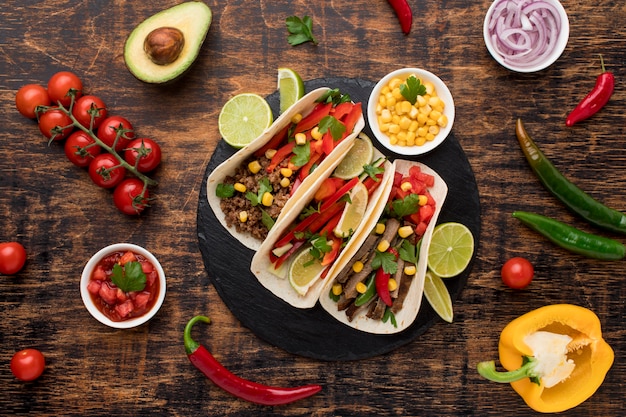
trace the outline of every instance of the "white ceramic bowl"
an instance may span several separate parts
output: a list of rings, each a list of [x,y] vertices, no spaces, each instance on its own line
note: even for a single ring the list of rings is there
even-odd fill
[[[396,154],[414,156],[424,154],[433,150],[444,141],[451,131],[453,125],[455,114],[455,110],[454,101],[449,89],[440,78],[428,71],[416,68],[402,68],[394,71],[388,74],[379,81],[373,89],[369,97],[367,110],[368,122],[373,134],[379,143]],[[382,88],[389,83],[392,78],[397,77],[405,79],[411,75],[415,75],[422,82],[430,82],[434,85],[436,94],[445,104],[443,114],[447,117],[448,121],[446,127],[441,128],[433,141],[427,141],[424,145],[404,146],[400,146],[390,143],[388,135],[380,130],[376,113],[376,109],[378,101]]]
[[[569,22],[567,13],[561,3],[557,0],[541,0],[553,6],[557,12],[561,22],[560,30],[554,47],[550,53],[544,54],[543,58],[531,65],[520,65],[513,62],[506,61],[503,55],[499,53],[494,45],[490,35],[489,24],[494,13],[497,9],[499,4],[503,2],[512,1],[510,0],[495,0],[489,8],[486,14],[483,27],[483,34],[485,43],[488,50],[492,56],[499,64],[512,71],[523,73],[529,73],[543,70],[555,62],[561,55],[566,47],[569,37]]]
[[[80,290],[82,299],[85,306],[92,316],[102,323],[110,327],[124,329],[135,327],[145,323],[153,317],[159,310],[164,300],[166,292],[166,278],[163,270],[157,259],[148,251],[140,246],[128,243],[118,243],[103,248],[90,258],[83,270],[80,282]],[[159,280],[160,288],[157,300],[151,309],[143,315],[138,317],[122,321],[114,321],[110,319],[99,310],[94,303],[87,288],[89,283],[92,272],[96,266],[103,258],[112,253],[119,251],[131,251],[143,256],[156,268]]]

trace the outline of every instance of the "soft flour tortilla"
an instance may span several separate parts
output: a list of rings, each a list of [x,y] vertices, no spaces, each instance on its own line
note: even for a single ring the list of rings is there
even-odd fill
[[[396,160],[394,163],[396,171],[404,175],[408,173],[411,166],[419,165],[423,172],[434,176],[435,180],[434,186],[428,189],[436,202],[436,210],[422,239],[416,274],[413,278],[402,308],[395,316],[397,327],[393,326],[389,321],[385,323],[379,320],[373,320],[366,317],[367,309],[363,309],[350,323],[344,310],[338,312],[337,305],[328,295],[334,280],[329,280],[321,292],[320,303],[325,310],[335,318],[346,325],[361,331],[377,334],[391,334],[401,332],[410,326],[415,320],[421,305],[425,276],[427,269],[427,256],[433,231],[448,191],[447,185],[437,173],[422,163],[404,160]],[[340,262],[342,267],[348,263],[358,250],[360,245],[355,245],[343,252]],[[373,221],[373,226],[367,229],[360,240],[364,242],[373,229],[379,217]],[[388,198],[383,197],[385,206]]]
[[[331,267],[325,279],[320,279],[317,283],[310,287],[305,296],[299,295],[290,284],[288,277],[289,261],[276,270],[269,258],[269,254],[276,242],[296,219],[312,199],[318,187],[313,187],[305,198],[300,199],[291,209],[281,220],[280,224],[276,223],[261,247],[252,259],[251,270],[261,284],[278,297],[297,308],[309,308],[314,306],[319,298],[326,283],[334,277],[341,270],[340,255]],[[372,229],[384,209],[384,203],[393,183],[393,166],[389,161],[385,161],[385,171],[381,183],[371,196],[363,220],[354,232],[349,242],[343,249],[342,253],[353,246],[360,247],[367,236],[365,232]],[[374,156],[374,160],[383,155],[378,154]]]
[[[276,134],[289,123],[295,114],[300,113],[304,116],[308,115],[314,108],[316,100],[330,89],[323,87],[310,92],[279,116],[269,128],[255,140],[216,167],[209,176],[207,180],[207,198],[210,206],[219,221],[230,233],[234,237],[247,247],[253,250],[258,250],[263,242],[248,234],[238,232],[234,225],[229,227],[226,222],[225,217],[220,205],[221,199],[216,196],[216,188],[226,177],[234,174],[237,167],[241,165],[248,157],[267,143]],[[301,199],[306,197],[304,194],[311,190],[318,179],[328,177],[353,145],[355,138],[364,126],[364,119],[362,116],[355,126],[354,131],[337,146],[301,184],[299,188],[285,205],[276,223],[286,214],[294,210],[294,204]]]

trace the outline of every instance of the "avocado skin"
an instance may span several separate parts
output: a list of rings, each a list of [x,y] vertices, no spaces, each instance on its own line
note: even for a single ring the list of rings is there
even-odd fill
[[[158,12],[137,25],[129,35],[124,45],[124,58],[127,69],[138,79],[149,84],[165,84],[177,80],[186,73],[196,59],[207,35],[212,21],[212,13],[210,8],[204,3],[197,1],[189,1]],[[179,56],[174,62],[166,65],[159,65],[153,62],[144,50],[144,41],[147,35],[155,29],[164,27],[173,27],[178,29],[183,33],[185,40],[184,47]]]

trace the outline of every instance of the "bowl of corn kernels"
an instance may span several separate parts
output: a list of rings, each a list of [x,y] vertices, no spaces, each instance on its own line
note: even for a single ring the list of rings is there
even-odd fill
[[[448,88],[440,78],[428,71],[416,68],[404,68],[389,73],[376,84],[369,97],[367,113],[369,125],[375,137],[380,144],[395,153],[403,155],[420,155],[432,151],[444,141],[451,131],[455,115],[454,101]]]

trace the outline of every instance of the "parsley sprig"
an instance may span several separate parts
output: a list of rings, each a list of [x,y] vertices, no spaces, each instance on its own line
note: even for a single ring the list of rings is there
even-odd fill
[[[412,75],[407,78],[405,83],[400,85],[400,92],[404,98],[408,101],[413,105],[416,103],[418,95],[426,95],[426,87],[422,84],[420,80],[413,75]]]
[[[145,288],[146,282],[146,276],[140,263],[136,261],[125,262],[123,266],[117,263],[113,266],[111,279],[114,284],[124,292],[141,291]]]
[[[291,16],[286,19],[286,26],[289,33],[288,37],[288,41],[290,45],[294,46],[308,42],[312,42],[315,46],[318,43],[312,32],[312,18],[308,16],[304,16],[301,20],[298,16]]]

